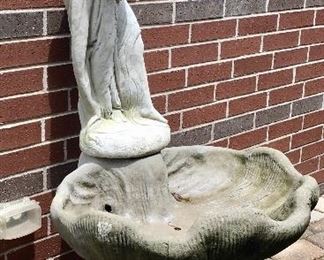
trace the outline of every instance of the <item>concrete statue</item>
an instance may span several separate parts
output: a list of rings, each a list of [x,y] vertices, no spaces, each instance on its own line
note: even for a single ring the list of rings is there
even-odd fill
[[[106,0],[83,0],[79,1],[65,1],[69,14],[72,39],[72,57],[74,64],[74,69],[79,91],[79,111],[82,128],[80,136],[80,147],[82,151],[92,156],[106,158],[125,158],[142,156],[158,152],[170,142],[170,129],[165,119],[156,111],[151,102],[143,56],[144,48],[140,33],[140,29],[135,16],[126,1]]]
[[[166,121],[153,107],[150,97],[143,57],[143,46],[138,23],[126,0],[66,0],[72,37],[72,59],[79,90],[79,111],[82,128],[80,139],[81,154],[78,169],[67,176],[59,187],[51,207],[52,219],[59,233],[76,252],[85,259],[114,259],[118,260],[163,259],[264,259],[277,253],[298,239],[306,229],[310,220],[310,212],[316,205],[319,195],[318,185],[312,177],[300,175],[283,153],[269,148],[257,148],[244,151],[201,146],[166,148],[170,139],[170,130]]]

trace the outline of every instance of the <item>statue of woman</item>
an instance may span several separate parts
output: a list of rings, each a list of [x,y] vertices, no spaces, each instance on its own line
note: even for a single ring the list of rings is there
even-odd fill
[[[66,0],[72,37],[72,56],[74,71],[79,91],[79,111],[82,129],[80,136],[80,149],[91,156],[107,158],[124,158],[139,157],[157,152],[164,148],[170,142],[170,130],[166,120],[154,109],[150,96],[143,54],[144,48],[137,19],[126,0]]]

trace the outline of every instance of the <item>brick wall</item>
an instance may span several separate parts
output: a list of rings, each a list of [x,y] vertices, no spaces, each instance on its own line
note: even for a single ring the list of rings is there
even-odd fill
[[[133,2],[132,6],[142,26],[142,33],[146,49],[145,57],[153,101],[158,110],[168,119],[173,131],[172,145],[206,144],[241,149],[253,146],[267,145],[283,151],[302,174],[310,174],[324,184],[324,139],[323,132],[324,116],[323,103],[324,81],[324,0],[244,0],[162,1],[141,1]],[[75,169],[79,153],[78,144],[79,125],[77,111],[77,92],[69,54],[69,32],[62,0],[0,0],[0,203],[24,196],[30,196],[40,202],[43,212],[43,227],[34,234],[11,242],[0,241],[0,260],[25,259],[73,259],[77,258],[61,240],[51,225],[49,214],[49,206],[56,188],[66,174]]]

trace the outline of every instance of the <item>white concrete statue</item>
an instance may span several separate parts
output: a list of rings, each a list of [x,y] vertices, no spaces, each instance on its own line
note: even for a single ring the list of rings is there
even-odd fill
[[[208,260],[221,259],[260,260],[274,255],[298,239],[306,229],[310,219],[310,213],[317,203],[320,191],[316,182],[311,176],[304,176],[297,172],[284,154],[269,148],[257,148],[244,151],[202,146],[194,146],[164,149],[170,139],[170,131],[166,122],[154,108],[150,99],[143,59],[143,47],[139,26],[126,0],[66,0],[72,36],[72,58],[80,95],[79,109],[82,127],[80,145],[83,152],[79,161],[79,167],[65,178],[59,187],[51,207],[51,215],[55,226],[60,234],[79,255],[88,260]]]
[[[126,1],[106,0],[74,0],[66,1],[70,22],[73,67],[79,90],[79,111],[82,128],[80,136],[80,146],[82,151],[92,156],[106,158],[126,158],[139,157],[157,152],[166,147],[170,140],[170,129],[165,119],[153,107],[149,91],[143,55],[144,49],[139,26],[135,16]]]

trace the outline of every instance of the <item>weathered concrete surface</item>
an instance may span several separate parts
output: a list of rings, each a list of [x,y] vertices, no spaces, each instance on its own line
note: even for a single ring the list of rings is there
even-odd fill
[[[105,1],[65,0],[68,13],[71,36],[71,53],[75,75],[79,92],[79,103],[78,107],[82,130],[80,134],[80,149],[90,156],[104,158],[136,158],[156,153],[168,145],[170,141],[170,129],[166,121],[153,106],[150,95],[143,54],[144,50],[140,27],[132,10],[125,0],[118,1],[112,0]]]
[[[125,160],[97,159],[86,156],[81,156],[79,168],[66,177],[58,189],[51,211],[56,228],[73,249],[86,259],[146,259],[155,260],[166,259],[230,259],[253,260],[269,257],[289,245],[300,237],[309,224],[310,210],[317,204],[319,190],[315,180],[308,176],[303,176],[295,170],[289,161],[281,152],[267,148],[258,148],[245,151],[237,151],[228,149],[202,146],[167,148],[158,154],[140,159]],[[318,256],[322,249],[318,249],[313,255]]]

